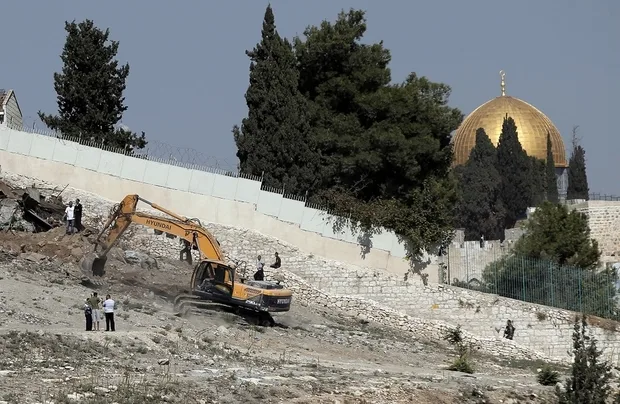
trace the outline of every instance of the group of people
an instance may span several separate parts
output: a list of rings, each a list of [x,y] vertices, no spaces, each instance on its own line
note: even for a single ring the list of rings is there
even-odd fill
[[[70,201],[65,209],[63,219],[66,223],[66,234],[73,234],[83,229],[82,224],[82,204],[80,203],[80,199],[76,199],[75,206],[73,201]]]
[[[259,281],[263,281],[264,279],[264,265],[265,265],[262,259],[261,255],[258,255],[256,264],[256,268],[257,270],[254,275],[254,280]],[[275,262],[269,266],[272,268],[276,269],[281,267],[281,260],[279,256],[278,252],[275,252]]]
[[[116,303],[108,293],[105,300],[100,299],[97,292],[93,292],[86,300],[84,305],[84,309],[86,324],[86,331],[100,331],[101,311],[101,306],[103,309],[103,313],[105,318],[106,326],[105,331],[115,331],[115,326],[114,311],[116,307]]]

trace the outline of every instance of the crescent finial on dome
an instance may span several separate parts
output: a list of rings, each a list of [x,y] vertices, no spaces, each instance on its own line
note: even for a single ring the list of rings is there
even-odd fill
[[[505,82],[505,72],[502,70],[500,70],[499,75],[500,73],[501,81],[500,83],[501,87],[501,95],[504,96],[505,96],[506,83]]]

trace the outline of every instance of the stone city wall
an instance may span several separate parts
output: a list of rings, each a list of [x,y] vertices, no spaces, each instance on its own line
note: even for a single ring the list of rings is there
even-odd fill
[[[563,362],[570,359],[574,313],[443,285],[431,284],[426,285],[414,274],[407,279],[379,270],[351,266],[314,256],[295,246],[250,230],[205,223],[205,227],[217,237],[228,256],[248,261],[250,275],[257,255],[261,254],[268,266],[275,251],[279,252],[282,259],[282,270],[265,272],[267,279],[282,278],[296,291],[295,300],[303,304],[318,305],[343,309],[353,316],[363,316],[383,324],[399,327],[425,337],[437,339],[446,327],[459,325],[485,349],[493,353],[502,352],[520,356],[547,357]],[[137,226],[131,227],[122,240],[126,247],[142,250],[155,256],[178,257],[180,247],[179,241],[154,234],[152,230]],[[69,187],[64,193],[65,200],[79,197],[83,203],[85,217],[98,226],[105,220],[113,202]],[[617,362],[620,352],[620,339],[613,322],[594,319],[592,330],[607,358]],[[513,342],[501,339],[505,322],[510,319],[516,328]],[[3,173],[4,177],[13,183],[42,186],[35,180]]]
[[[587,214],[590,229],[592,237],[598,241],[603,257],[616,257],[620,256],[620,201],[588,201],[582,203],[569,205],[570,208],[575,209],[583,213]]]
[[[438,275],[439,283],[468,282],[481,279],[484,269],[491,263],[503,257],[511,251],[516,241],[524,234],[524,229],[520,228],[507,229],[505,232],[505,239],[502,243],[498,240],[487,240],[481,245],[480,241],[464,241],[464,232],[461,230],[457,230],[453,239],[447,250],[447,254],[440,258],[446,267],[445,272]]]
[[[511,249],[511,244],[494,241],[485,241],[482,247],[478,241],[468,241],[460,244],[452,243],[449,247],[443,261],[446,266],[445,277],[441,283],[468,282],[482,279],[482,274],[484,270],[488,265],[506,255]]]

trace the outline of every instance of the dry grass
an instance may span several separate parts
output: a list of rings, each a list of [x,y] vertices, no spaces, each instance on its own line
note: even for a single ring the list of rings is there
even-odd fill
[[[587,323],[591,326],[600,328],[610,332],[617,332],[620,328],[620,322],[614,320],[593,316],[589,315],[591,316],[587,316]]]

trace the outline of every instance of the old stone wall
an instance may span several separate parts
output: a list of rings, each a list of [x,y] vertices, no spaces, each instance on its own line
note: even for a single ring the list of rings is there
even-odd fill
[[[206,227],[217,237],[227,255],[234,258],[247,260],[251,275],[256,255],[261,254],[268,265],[276,250],[282,258],[282,270],[266,272],[267,279],[281,278],[295,290],[295,300],[303,304],[315,304],[342,309],[354,316],[364,316],[384,324],[394,325],[424,337],[437,339],[446,327],[459,325],[485,349],[490,352],[509,352],[516,356],[547,357],[562,361],[569,360],[574,313],[438,284],[425,285],[417,276],[411,275],[408,279],[379,270],[351,266],[305,253],[303,249],[253,231],[207,223]],[[178,257],[180,241],[167,238],[141,226],[133,226],[121,240],[129,247],[146,251],[156,256]],[[84,206],[85,218],[98,225],[107,217],[113,202],[68,187],[63,194],[66,199],[80,197]],[[620,338],[615,329],[615,323],[593,319],[593,331],[607,358],[618,361],[620,352]],[[516,327],[514,342],[501,339],[505,323],[510,319]],[[41,185],[35,180],[3,173],[12,182]]]
[[[509,252],[512,244],[507,242],[501,243],[498,241],[495,240],[491,241],[486,241],[482,244],[477,241],[467,241],[459,244],[455,243],[451,243],[444,258],[444,263],[447,267],[446,272],[446,276],[442,283],[466,282],[465,283],[477,280],[481,280],[484,269],[491,263],[501,258]]]
[[[524,230],[518,226],[518,228],[508,229],[505,232],[505,239],[502,243],[498,240],[485,240],[481,245],[480,241],[464,241],[464,232],[460,230],[455,231],[455,235],[447,250],[446,254],[440,258],[446,269],[438,275],[439,283],[446,283],[451,284],[455,282],[474,282],[481,279],[484,269],[491,263],[503,257],[511,251],[516,241],[524,234]]]
[[[582,203],[569,205],[570,208],[575,209],[588,215],[590,228],[592,237],[598,241],[603,257],[616,257],[620,255],[620,201],[588,201]]]

